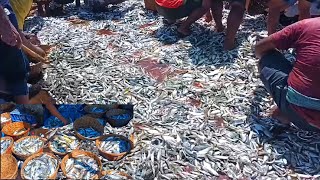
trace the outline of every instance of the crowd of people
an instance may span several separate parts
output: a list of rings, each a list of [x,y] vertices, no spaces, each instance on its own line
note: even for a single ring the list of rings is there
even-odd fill
[[[313,3],[320,7],[319,1],[315,0],[269,0],[268,5],[267,31],[269,36],[258,42],[255,47],[256,55],[260,60],[258,66],[262,81],[277,105],[273,112],[273,116],[279,120],[285,125],[292,123],[302,129],[320,132],[320,81],[317,77],[320,73],[320,17],[311,18],[310,13],[310,8]],[[33,88],[28,85],[28,75],[30,70],[28,58],[20,47],[26,46],[33,51],[43,57],[46,55],[43,49],[28,39],[28,34],[23,32],[24,21],[30,10],[32,4],[32,0],[0,0],[0,22],[1,26],[0,31],[1,38],[0,45],[0,91],[1,99],[8,101],[13,101],[19,104],[45,104],[49,110],[63,121],[65,121],[59,114],[53,105],[54,101],[50,98],[49,94],[39,88]],[[177,30],[179,36],[184,37],[188,36],[192,33],[190,28],[192,24],[205,15],[207,21],[214,20],[217,32],[221,32],[225,31],[224,50],[230,50],[236,48],[236,35],[243,19],[244,14],[248,8],[248,0],[232,0],[228,1],[230,11],[227,20],[227,27],[225,28],[222,22],[224,0],[156,0],[157,12],[165,18],[164,23],[168,25],[176,23],[176,21],[186,17],[185,21],[182,21]],[[281,11],[297,3],[299,14],[299,21],[293,24],[288,26],[277,32],[277,28]],[[280,50],[285,50],[291,48],[296,48],[296,60],[292,65],[283,55]]]

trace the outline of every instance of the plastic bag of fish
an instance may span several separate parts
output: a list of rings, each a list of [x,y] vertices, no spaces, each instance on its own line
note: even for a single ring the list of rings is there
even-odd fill
[[[17,153],[24,155],[31,155],[35,153],[44,146],[44,142],[40,138],[26,138],[19,142],[15,142],[14,145],[14,151]]]
[[[80,143],[79,142],[76,137],[72,136],[62,135],[55,135],[50,143],[50,148],[51,148],[56,151],[60,153],[66,153],[70,152],[78,147]]]
[[[94,129],[90,127],[91,128],[82,128],[78,129],[78,133],[85,137],[90,138],[95,138],[101,136],[100,132],[99,132]]]
[[[100,145],[101,150],[103,150],[105,152],[119,154],[119,153],[128,152],[131,148],[131,147],[130,143],[118,137],[109,137],[105,139],[104,139]]]
[[[46,154],[42,154],[42,155],[31,160],[27,163],[23,170],[24,170],[24,177],[28,179],[47,179],[51,177],[55,172],[58,166],[58,160]]]
[[[89,179],[91,178],[99,172],[99,168],[98,164],[95,159],[92,158],[84,155],[80,155],[75,158],[71,158],[67,160],[66,164],[66,168],[67,176],[72,178],[79,179]]]
[[[3,154],[9,147],[12,141],[13,140],[7,139],[1,139],[1,154]]]

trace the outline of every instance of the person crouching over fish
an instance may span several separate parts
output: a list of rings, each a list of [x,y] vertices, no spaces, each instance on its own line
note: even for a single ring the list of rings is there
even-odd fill
[[[192,24],[202,17],[204,14],[210,10],[212,4],[212,0],[155,0],[156,2],[156,8],[159,14],[165,17],[165,23],[170,24],[172,24],[176,22],[176,20],[181,19],[185,17],[187,17],[187,18],[180,26],[177,31],[180,37],[184,37],[188,36],[192,33],[191,32],[190,28]]]
[[[320,132],[320,47],[320,18],[312,18],[310,19],[303,20],[286,27],[280,31],[273,34],[258,42],[255,47],[256,55],[260,59],[258,67],[262,81],[266,89],[271,95],[276,103],[277,107],[273,112],[273,117],[286,125],[292,123],[302,130]],[[297,54],[295,63],[293,65],[277,50],[286,50],[290,48],[295,48]]]
[[[30,90],[29,97],[30,99],[28,104],[22,104],[24,105],[17,104],[21,106],[19,107],[23,107],[25,108],[30,110],[28,111],[36,112],[40,115],[39,110],[43,109],[43,105],[47,108],[51,115],[52,115],[56,117],[61,121],[62,121],[64,125],[68,124],[68,120],[65,119],[60,113],[55,106],[56,102],[55,101],[49,94],[47,91],[41,90],[41,86],[37,85],[34,86],[30,87],[29,86]],[[12,102],[12,96],[8,95],[9,94],[4,94],[0,92],[0,101],[1,103],[1,98],[5,103]],[[39,127],[43,125],[43,117],[41,118],[37,118],[37,122],[36,127]]]

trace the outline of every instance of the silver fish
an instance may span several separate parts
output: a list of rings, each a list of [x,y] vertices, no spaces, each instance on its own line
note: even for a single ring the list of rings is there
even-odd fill
[[[9,147],[12,141],[9,139],[4,139],[6,140],[2,139],[1,140],[1,154],[5,152]]]

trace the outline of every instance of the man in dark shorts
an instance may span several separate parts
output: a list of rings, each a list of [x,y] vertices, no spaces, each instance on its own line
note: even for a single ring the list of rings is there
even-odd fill
[[[0,44],[0,92],[13,95],[16,103],[21,104],[28,104],[29,100],[28,94],[27,79],[30,68],[29,66],[29,62],[25,55],[20,48],[21,44],[21,38],[17,30],[18,28],[18,24],[15,16],[8,0],[0,0],[0,25],[1,23],[0,33],[1,37]]]
[[[201,18],[204,14],[210,10],[212,4],[212,0],[156,0],[156,7],[159,14],[163,16],[168,22],[170,24],[174,23],[177,20],[186,17],[188,17],[179,27],[177,31],[180,36],[183,37],[189,36],[191,33],[190,26],[196,21]]]
[[[246,0],[230,0],[230,12],[228,16],[227,23],[226,36],[224,42],[224,49],[227,50],[231,50],[235,48],[236,46],[236,35],[240,25],[243,20],[243,16],[245,12],[245,10]],[[225,29],[222,23],[223,12],[222,14],[223,8],[223,0],[214,0],[211,8],[212,16],[215,22],[217,32],[221,32]]]
[[[320,18],[313,18],[309,19],[303,20],[286,27],[282,30],[267,37],[256,44],[256,54],[259,59],[260,57],[259,68],[261,79],[267,90],[271,95],[277,105],[278,109],[274,111],[278,116],[278,120],[285,124],[289,125],[291,122],[303,130],[320,132],[320,47]],[[295,48],[297,54],[295,63],[291,64],[277,49],[281,50],[285,50],[290,48]]]

